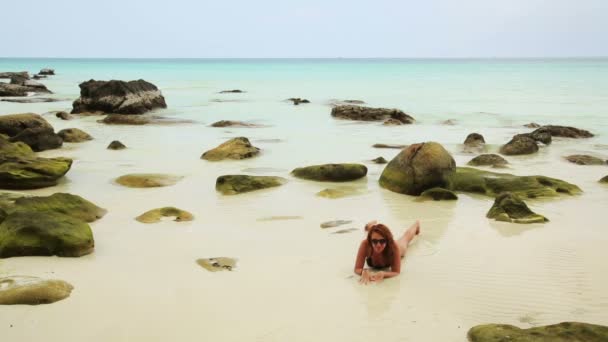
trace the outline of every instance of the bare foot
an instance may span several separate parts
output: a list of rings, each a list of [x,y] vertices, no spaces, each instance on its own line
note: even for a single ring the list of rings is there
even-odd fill
[[[369,222],[365,225],[364,230],[366,232],[368,232],[371,228],[371,227],[377,223],[377,222],[378,221],[374,220]]]
[[[416,230],[415,235],[419,235],[420,233],[420,223],[418,219],[415,223]]]

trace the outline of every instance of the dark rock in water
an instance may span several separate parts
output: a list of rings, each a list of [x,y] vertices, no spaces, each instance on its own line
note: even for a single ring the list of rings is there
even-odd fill
[[[254,124],[241,121],[223,120],[211,124],[211,127],[252,127],[250,128],[259,127],[263,127],[260,125]]]
[[[420,195],[420,197],[423,197],[430,198],[436,201],[445,200],[457,200],[458,196],[453,192],[449,190],[441,188],[436,187],[423,191]]]
[[[441,144],[434,142],[427,142],[425,143],[413,144],[403,150],[392,160],[388,164],[385,168],[380,178],[380,185],[389,190],[396,192],[415,196],[419,195],[424,191],[436,187],[446,187],[450,176],[454,173],[456,168],[454,159],[443,147]]]
[[[452,126],[456,125],[456,121],[451,119],[447,119],[449,120],[442,121],[441,124],[444,125],[448,126]]]
[[[392,126],[403,125],[404,123],[396,119],[390,118],[383,122],[383,125],[388,126]]]
[[[296,177],[311,180],[319,181],[342,182],[355,180],[366,176],[367,172],[367,167],[361,164],[323,164],[321,165],[316,165],[293,169],[292,174]]]
[[[507,160],[500,156],[496,154],[482,154],[470,160],[467,164],[473,166],[482,166],[503,167],[508,164]]]
[[[226,159],[244,159],[253,157],[259,154],[260,149],[251,145],[250,141],[245,137],[236,137],[222,144],[217,147],[202,154],[201,159],[205,159],[211,161],[218,161]]]
[[[224,271],[232,271],[236,267],[237,259],[225,257],[217,257],[213,258],[208,258],[200,259],[196,260],[196,263],[207,270],[211,272]]]
[[[48,304],[56,302],[69,297],[73,289],[72,285],[64,281],[58,280],[48,280],[35,277],[25,276],[13,276],[9,277],[0,278],[0,305],[31,305]]]
[[[544,144],[545,145],[550,145],[552,142],[552,137],[549,133],[545,132],[531,132],[533,133],[528,133],[518,134],[514,136],[514,138],[518,138],[525,137],[530,138],[539,143],[539,142]]]
[[[45,85],[39,82],[25,78],[21,76],[13,76],[10,80],[10,85],[22,86],[28,88],[29,93],[30,92],[41,93],[51,93],[46,87]]]
[[[299,105],[301,103],[310,103],[310,101],[306,99],[298,98],[290,98],[287,100],[293,102],[294,105]]]
[[[397,109],[376,108],[348,105],[332,107],[331,115],[336,118],[363,121],[384,121],[391,118],[399,121],[405,124],[410,124],[414,122],[414,119],[410,116],[402,111]]]
[[[500,153],[506,155],[516,155],[531,154],[537,152],[539,148],[535,140],[529,137],[521,135],[515,135],[507,144],[503,145],[500,149]]]
[[[587,155],[569,155],[571,156],[566,156],[565,159],[572,163],[574,163],[580,165],[604,165],[608,163],[608,161],[593,156]]]
[[[218,93],[224,94],[227,93],[244,93],[244,91],[237,89],[233,89],[235,90],[223,90]]]
[[[464,145],[481,145],[485,144],[485,140],[483,136],[481,134],[477,133],[470,133],[466,138],[464,142]]]
[[[365,104],[365,102],[361,100],[344,100],[342,101],[343,103],[359,105],[361,104]]]
[[[119,150],[124,149],[127,147],[119,141],[115,140],[108,145],[107,149],[114,150]]]
[[[601,179],[598,181],[601,183],[608,183],[608,175],[606,176],[605,176]]]
[[[73,119],[73,116],[72,116],[68,113],[64,111],[60,111],[55,113],[56,117],[61,119],[64,120],[69,120]]]
[[[35,74],[32,78],[36,80],[44,79],[48,78],[46,77],[48,76],[44,75]]]
[[[55,75],[55,70],[53,69],[48,68],[44,68],[39,71],[38,75]]]
[[[216,190],[225,195],[231,195],[279,186],[284,184],[287,180],[281,177],[269,176],[230,175],[225,175],[217,178],[216,183]]]
[[[31,93],[52,93],[45,87],[41,87],[37,86],[35,87],[16,84],[11,84],[0,82],[0,96],[4,96],[19,97],[27,96]]]
[[[118,177],[115,181],[119,184],[127,187],[136,188],[140,188],[161,187],[170,186],[175,184],[184,177],[179,176],[175,176],[162,174],[128,174]]]
[[[14,136],[20,133],[24,130],[30,128],[41,128],[51,130],[54,128],[41,116],[37,114],[31,113],[26,113],[24,114],[16,114],[6,115],[0,116],[0,133],[8,135],[10,137]]]
[[[384,158],[380,156],[381,157],[377,157],[371,161],[377,164],[386,164],[387,162],[388,161]]]
[[[330,221],[321,223],[320,226],[320,227],[324,229],[327,228],[339,227],[337,226],[348,224],[352,222],[351,220],[336,220],[334,221]]]
[[[6,134],[9,138],[9,142],[16,142],[20,141],[25,143],[31,147],[34,151],[40,151],[57,148],[61,146],[63,141],[54,131],[53,127],[43,118],[39,114],[26,113],[24,114],[13,114],[0,116],[0,134]]]
[[[129,114],[141,114],[157,108],[167,108],[165,100],[160,91],[155,85],[141,79],[140,80],[127,82],[115,80],[107,81],[100,81],[90,80],[79,85],[81,97],[74,101],[72,113],[99,111],[106,113]]]
[[[608,327],[599,325],[575,322],[563,322],[558,324],[521,329],[513,325],[497,324],[488,324],[475,326],[468,331],[468,339],[472,342],[508,342],[506,341],[518,342],[602,342],[608,341]]]
[[[465,167],[457,167],[455,172],[449,178],[449,189],[453,191],[476,193],[493,197],[503,192],[510,192],[521,198],[555,197],[562,194],[573,195],[582,193],[581,189],[576,185],[557,179],[539,175],[529,176],[517,176],[510,174],[485,171],[473,168]]]
[[[73,143],[77,143],[91,140],[94,138],[87,133],[77,128],[68,128],[62,130],[57,133],[63,140],[65,142]]]
[[[30,77],[28,72],[27,71],[23,71],[21,72],[0,72],[0,78],[9,79],[15,76],[22,77],[22,78],[29,79]]]
[[[9,140],[11,142],[23,142],[31,147],[36,152],[52,149],[58,148],[62,146],[63,142],[62,138],[60,137],[51,130],[46,129],[40,127],[36,128],[29,128],[25,129],[16,135],[11,137]]]
[[[191,221],[193,220],[193,215],[186,211],[173,207],[164,207],[162,208],[154,209],[146,212],[136,218],[137,221],[144,223],[155,223],[160,222],[162,217],[175,217],[174,221],[178,222]]]
[[[409,145],[391,144],[383,144],[380,143],[372,145],[372,147],[377,148],[384,148],[399,149],[403,149],[408,147]]]
[[[543,223],[549,221],[546,218],[531,211],[528,207],[525,202],[520,199],[516,196],[508,192],[505,192],[498,195],[495,199],[495,201],[492,207],[488,212],[486,216],[495,220],[516,223]]]
[[[37,97],[30,97],[32,98],[18,99],[4,99],[0,100],[1,101],[5,102],[20,103],[42,103],[59,102],[62,100],[58,99],[51,98]]]
[[[100,123],[110,124],[127,125],[142,125],[147,124],[151,122],[150,118],[146,116],[137,115],[117,114],[109,114],[104,117],[104,119],[100,120]]]
[[[532,132],[532,134],[537,133],[547,133],[554,137],[580,138],[589,138],[595,136],[588,131],[572,127],[564,126],[547,125],[539,128]]]
[[[531,128],[538,128],[542,126],[536,123],[532,122],[532,123],[525,124],[524,127]]]

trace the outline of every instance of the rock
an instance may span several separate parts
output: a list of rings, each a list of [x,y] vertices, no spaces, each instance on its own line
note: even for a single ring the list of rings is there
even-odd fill
[[[414,144],[403,150],[392,160],[388,164],[385,168],[380,178],[380,185],[389,190],[400,193],[411,195],[419,195],[424,191],[436,187],[446,187],[450,176],[454,173],[456,168],[454,159],[443,147],[441,144],[434,142],[428,142],[424,143]]]
[[[294,105],[299,105],[301,103],[310,103],[310,101],[306,99],[296,98],[289,98],[288,101],[292,101]]]
[[[56,112],[55,115],[56,117],[61,119],[64,120],[69,120],[73,119],[73,116],[72,116],[68,113],[64,111],[58,111],[60,112]]]
[[[384,127],[385,126],[392,126],[403,125],[403,123],[396,119],[390,118],[383,122]]]
[[[606,176],[605,176],[601,179],[598,181],[601,183],[608,183],[608,175]]]
[[[331,199],[336,199],[353,196],[360,195],[366,192],[352,187],[334,187],[332,188],[327,188],[320,191],[316,193],[317,196],[326,198]]]
[[[32,78],[36,80],[45,79],[47,78],[47,75],[43,75],[35,74]]]
[[[565,159],[570,162],[573,163],[580,165],[603,165],[607,164],[608,161],[593,156],[587,155],[569,155],[571,156],[566,156]]]
[[[409,145],[391,144],[384,144],[378,143],[373,145],[372,146],[372,147],[377,148],[384,148],[399,149],[403,149],[408,147]]]
[[[104,119],[98,121],[98,122],[106,124],[134,125],[142,125],[147,124],[151,122],[150,118],[146,116],[137,115],[117,114],[110,114],[106,116],[105,115]]]
[[[506,144],[500,148],[500,153],[506,155],[516,155],[531,154],[537,152],[539,148],[535,140],[529,137],[521,135],[516,135]]]
[[[387,160],[381,156],[379,157],[378,157],[372,160],[372,162],[376,163],[377,164],[386,164],[387,162]]]
[[[19,85],[11,84],[0,82],[0,96],[4,96],[19,97],[27,96],[29,92],[32,92],[32,89]]]
[[[557,179],[539,175],[531,176],[516,176],[511,174],[491,172],[467,167],[457,167],[455,173],[450,176],[448,189],[455,191],[476,193],[494,197],[503,192],[510,192],[521,198],[553,197],[562,194],[574,195],[582,193],[581,189],[576,185]]]
[[[93,137],[91,136],[87,133],[77,128],[67,128],[69,129],[64,129],[58,132],[57,134],[62,138],[64,142],[75,143],[83,142],[86,141],[93,140]]]
[[[0,134],[5,134],[10,137],[9,142],[23,142],[30,146],[35,151],[40,151],[57,148],[61,146],[63,141],[54,131],[53,127],[43,118],[40,115],[31,113],[13,114],[0,116]]]
[[[528,207],[525,202],[520,199],[516,196],[508,192],[504,192],[497,196],[493,205],[486,215],[488,218],[492,218],[498,221],[502,221],[516,223],[543,223],[549,221],[546,218],[531,211]]]
[[[410,124],[414,122],[414,119],[410,116],[402,111],[397,109],[376,108],[348,105],[332,107],[331,115],[336,118],[363,121],[384,121],[391,118],[399,121],[404,124]]]
[[[16,256],[42,256],[55,255],[69,257],[76,257],[91,253],[94,248],[93,236],[89,225],[84,221],[52,211],[18,211],[8,215],[0,225],[0,258],[4,258]]]
[[[483,154],[475,157],[467,163],[467,165],[476,166],[491,166],[496,168],[500,167],[504,167],[508,164],[507,160],[499,155],[495,154]]]
[[[349,104],[353,104],[358,105],[365,104],[365,102],[361,100],[344,100],[341,102]]]
[[[537,128],[542,127],[539,124],[532,122],[531,123],[525,124],[524,127],[531,128]]]
[[[70,296],[73,286],[65,281],[57,280],[48,280],[35,277],[23,276],[8,277],[0,278],[0,305],[33,305],[54,303]]]
[[[451,119],[447,119],[449,120],[442,121],[441,124],[444,125],[448,126],[452,126],[456,125],[456,121]]]
[[[241,121],[221,120],[211,124],[211,127],[259,127],[263,127],[260,125],[254,124]]]
[[[0,101],[4,102],[19,103],[29,104],[34,103],[44,103],[59,102],[62,100],[58,99],[51,98],[37,97],[27,97],[29,98],[8,99],[4,99],[0,100]]]
[[[89,80],[80,84],[80,98],[74,101],[72,113],[77,113],[95,111],[101,111],[105,113],[132,114],[141,114],[157,108],[166,108],[167,106],[164,98],[158,89],[154,84],[141,80],[127,82],[118,80],[102,81]]]
[[[11,78],[15,76],[19,76],[25,78],[25,79],[29,79],[30,77],[28,72],[27,71],[23,71],[21,72],[0,72],[0,78],[10,79]]]
[[[237,89],[233,89],[235,90],[223,90],[219,92],[220,94],[231,93],[244,93],[244,91]]]
[[[530,133],[518,134],[514,136],[514,139],[524,137],[530,138],[539,143],[539,142],[544,144],[545,145],[550,145],[552,141],[552,137],[549,133],[545,132],[534,132]]]
[[[67,193],[56,193],[49,196],[43,196],[21,197],[14,200],[13,204],[9,207],[5,207],[8,213],[21,212],[52,212],[62,214],[80,220],[87,222],[93,222],[103,217],[108,211],[79,196]]]
[[[272,176],[260,176],[238,175],[225,175],[217,178],[216,183],[216,190],[225,195],[231,195],[263,189],[282,185],[286,182],[285,178]]]
[[[337,226],[348,224],[353,222],[350,220],[333,220],[335,221],[330,221],[321,223],[320,226],[320,227],[324,229],[327,228],[339,227]]]
[[[547,133],[554,137],[580,138],[589,138],[595,136],[588,131],[572,127],[564,126],[546,125],[539,128],[532,132],[532,134],[537,133]]]
[[[160,222],[162,217],[175,217],[174,221],[178,222],[187,221],[193,221],[193,215],[186,211],[173,207],[162,207],[164,208],[159,208],[148,211],[137,217],[136,220],[143,223],[155,223]]]
[[[11,79],[10,84],[13,85],[20,86],[28,88],[27,92],[44,93],[51,93],[46,87],[45,85],[39,82],[26,78],[19,76],[12,76]]]
[[[296,177],[311,180],[319,181],[342,182],[355,180],[366,176],[367,172],[367,167],[361,164],[345,164],[329,164],[315,165],[293,169],[292,174]]]
[[[575,322],[563,322],[558,324],[543,326],[539,326],[526,329],[521,329],[515,326],[502,324],[487,324],[475,326],[468,331],[468,339],[472,342],[506,342],[506,341],[519,342],[603,342],[608,341],[608,327],[599,325]]]
[[[108,145],[107,149],[114,150],[118,150],[125,149],[126,147],[124,144],[119,141],[115,140]]]
[[[217,257],[215,258],[200,259],[196,260],[197,264],[209,271],[213,272],[220,271],[226,271],[224,270],[232,271],[236,266],[237,259],[224,257]]]
[[[449,190],[437,187],[423,191],[420,195],[420,197],[425,198],[429,198],[435,201],[446,200],[457,200],[458,196],[453,192]]]
[[[55,71],[54,69],[44,68],[39,71],[38,75],[55,75]]]
[[[483,136],[481,134],[477,133],[470,133],[466,138],[463,144],[469,146],[474,146],[481,145],[485,144],[485,140]]]
[[[250,141],[244,137],[237,137],[223,143],[217,147],[202,154],[201,159],[212,161],[218,161],[226,159],[244,159],[253,157],[259,154],[260,149],[251,145]]]
[[[162,174],[128,174],[118,177],[116,180],[117,183],[124,186],[135,188],[164,187],[174,185],[184,177],[179,176],[175,176]]]

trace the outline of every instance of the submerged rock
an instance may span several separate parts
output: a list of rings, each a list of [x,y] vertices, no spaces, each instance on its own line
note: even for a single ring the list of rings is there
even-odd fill
[[[67,128],[69,129],[64,129],[58,132],[57,134],[62,138],[64,142],[75,143],[83,142],[86,141],[93,140],[93,137],[91,136],[87,133],[77,128]]]
[[[593,156],[587,155],[569,155],[571,156],[566,156],[565,159],[570,162],[573,163],[580,165],[604,165],[608,162],[607,161]]]
[[[516,135],[506,144],[500,148],[500,153],[506,155],[518,155],[531,154],[537,152],[539,148],[535,140],[527,136],[521,135]]]
[[[193,221],[193,215],[186,211],[173,207],[162,207],[164,208],[159,208],[148,211],[137,217],[136,216],[136,220],[143,223],[155,223],[160,222],[162,217],[175,217],[174,221],[178,222],[187,221]]]
[[[483,136],[481,134],[477,133],[470,133],[466,138],[463,144],[469,146],[474,146],[481,145],[485,144],[485,140]]]
[[[122,143],[120,141],[114,140],[108,145],[107,149],[114,150],[121,150],[126,148],[126,146]]]
[[[311,180],[319,181],[342,182],[355,180],[366,176],[367,172],[367,166],[360,164],[352,164],[344,163],[342,164],[329,164],[315,165],[293,169],[292,174],[296,177]]]
[[[0,305],[32,305],[47,304],[59,301],[70,296],[73,286],[65,281],[59,280],[48,280],[35,277],[23,276],[13,276],[9,277],[0,278]]]
[[[238,175],[225,175],[217,178],[216,183],[216,190],[225,195],[230,195],[253,191],[282,185],[286,182],[285,178],[272,176],[260,176]]]
[[[104,119],[98,121],[98,122],[106,124],[129,125],[142,125],[147,124],[152,122],[151,118],[146,116],[139,115],[117,114],[109,114],[104,117]]]
[[[549,221],[543,216],[535,213],[530,210],[524,201],[523,201],[516,196],[508,192],[504,192],[497,196],[493,205],[486,215],[488,217],[500,221],[519,223],[543,223]]]
[[[300,105],[298,104],[303,103],[305,104],[310,103],[310,101],[306,99],[298,98],[289,98],[288,101],[290,101],[295,105]]]
[[[408,147],[409,145],[391,144],[386,144],[378,143],[373,145],[372,146],[372,147],[377,148],[384,148],[399,149],[403,149]]]
[[[386,159],[381,156],[379,157],[378,157],[372,160],[372,162],[376,163],[377,164],[384,164],[388,163]]]
[[[241,121],[223,120],[211,124],[211,127],[248,127],[252,128],[257,127],[263,127],[260,125],[254,124]]]
[[[244,159],[253,157],[259,154],[260,149],[251,145],[250,141],[245,137],[237,137],[223,143],[217,147],[202,154],[201,159],[212,161],[218,161],[226,159]]]
[[[516,342],[603,342],[608,341],[608,327],[599,325],[575,322],[563,322],[558,324],[522,329],[512,325],[498,324],[487,324],[475,326],[468,331],[468,339],[472,342],[505,342],[509,341]]]
[[[63,100],[53,98],[39,97],[27,97],[29,98],[8,99],[4,99],[0,100],[1,101],[5,102],[20,103],[42,103],[59,102]]]
[[[239,89],[235,89],[231,90],[223,90],[219,92],[220,94],[231,93],[244,93],[244,91]]]
[[[330,221],[321,223],[320,226],[320,227],[324,229],[327,228],[339,227],[338,226],[347,224],[352,223],[352,220],[333,220],[335,221]]]
[[[449,177],[455,172],[455,162],[451,155],[445,150],[441,144],[434,142],[427,142],[425,143],[413,144],[403,150],[392,160],[388,164],[385,168],[379,180],[381,186],[389,190],[400,193],[411,195],[419,195],[424,191],[436,187],[443,187],[447,186]]]
[[[392,126],[403,125],[404,123],[396,119],[390,118],[383,122],[384,127],[385,126]]]
[[[532,134],[539,133],[547,133],[554,137],[580,138],[589,138],[595,136],[588,131],[572,127],[566,126],[547,125],[539,128],[532,132]]]
[[[336,199],[353,196],[360,195],[365,192],[357,188],[349,187],[333,187],[331,188],[327,188],[320,191],[316,193],[317,196],[326,198],[331,199]]]
[[[73,119],[73,116],[72,116],[68,113],[64,111],[58,111],[60,112],[56,112],[55,115],[56,117],[61,119],[64,120],[69,120]]]
[[[38,75],[55,75],[55,70],[53,69],[48,68],[44,68],[39,71]]]
[[[13,114],[0,116],[0,134],[4,134],[8,136],[10,142],[23,142],[31,147],[35,151],[41,151],[61,147],[63,141],[54,131],[53,127],[40,115],[32,113],[25,113],[23,114]]]
[[[175,184],[184,177],[179,176],[175,176],[162,174],[128,174],[118,177],[116,180],[117,183],[124,186],[135,188],[140,188],[159,187],[170,186]]]
[[[434,200],[434,201],[449,200],[457,200],[458,196],[453,192],[449,190],[442,188],[436,187],[423,191],[420,195],[420,197],[424,198],[428,198]]]
[[[72,113],[99,111],[106,113],[129,114],[141,114],[157,108],[167,108],[166,102],[159,89],[153,84],[141,79],[127,82],[118,80],[102,81],[89,80],[80,84],[80,97],[74,101],[73,106]]]
[[[394,119],[404,124],[410,124],[414,122],[414,118],[400,110],[396,109],[377,108],[349,105],[332,107],[331,115],[336,118],[363,121],[384,121],[390,119]]]
[[[495,154],[484,154],[476,156],[466,164],[473,166],[491,166],[496,168],[500,167],[504,167],[508,164],[507,160],[499,155]]]
[[[196,260],[197,264],[209,271],[213,272],[222,271],[232,271],[236,267],[237,259],[225,257],[216,257],[214,258],[206,258]]]

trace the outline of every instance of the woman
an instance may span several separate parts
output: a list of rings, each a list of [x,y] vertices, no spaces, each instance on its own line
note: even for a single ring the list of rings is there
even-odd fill
[[[420,224],[417,220],[396,242],[394,239],[388,227],[375,221],[366,224],[367,238],[360,243],[355,266],[355,273],[361,275],[360,282],[364,284],[371,282],[379,282],[386,278],[393,277],[399,275],[401,266],[401,259],[405,254],[409,243],[414,237],[420,233]],[[366,261],[371,269],[385,269],[390,267],[390,271],[381,270],[371,274],[368,269],[363,268]]]

